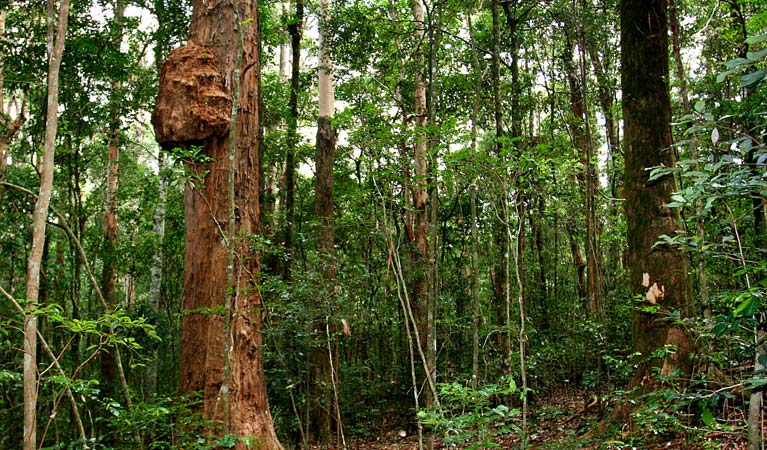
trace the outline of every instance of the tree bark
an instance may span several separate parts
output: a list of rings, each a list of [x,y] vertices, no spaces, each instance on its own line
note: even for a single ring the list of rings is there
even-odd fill
[[[168,181],[165,173],[165,161],[164,154],[161,149],[157,154],[159,183],[158,187],[158,199],[153,218],[153,232],[156,242],[156,247],[153,255],[150,273],[149,304],[150,309],[155,316],[159,318],[160,314],[160,303],[162,294],[163,266],[163,244],[165,233],[165,215]],[[158,346],[154,344],[151,349],[145,380],[146,385],[145,392],[145,401],[150,402],[154,401],[157,390],[158,369],[160,364]]]
[[[107,150],[107,165],[104,220],[104,240],[102,250],[103,264],[101,278],[101,287],[102,293],[109,308],[113,308],[117,305],[116,292],[116,279],[117,275],[116,264],[116,248],[118,244],[118,199],[117,195],[119,179],[119,163],[121,139],[120,132],[120,95],[121,83],[114,80],[111,84],[110,104],[109,131]],[[100,355],[100,385],[102,395],[109,398],[115,398],[116,386],[116,364],[114,352],[118,351],[117,348],[105,348]],[[124,18],[125,6],[123,1],[119,0],[115,3],[115,10],[114,19],[117,39],[112,43],[119,48],[122,40],[122,26],[120,22]]]
[[[318,77],[319,91],[319,113],[316,139],[315,172],[315,200],[314,211],[317,224],[318,245],[320,254],[320,270],[324,282],[322,299],[319,303],[318,311],[322,316],[314,319],[313,329],[316,335],[324,336],[328,318],[335,309],[335,282],[336,274],[334,240],[333,168],[336,152],[336,132],[332,123],[335,108],[333,78],[333,61],[331,56],[329,23],[331,16],[331,4],[329,0],[321,0],[319,7],[320,22],[319,27],[320,65]],[[332,396],[333,382],[337,377],[337,372],[333,373],[334,366],[331,361],[338,356],[325,345],[317,345],[312,351],[310,358],[311,378],[309,385],[310,407],[308,411],[309,427],[309,442],[319,442],[329,438],[332,431],[337,433],[339,448],[341,445],[339,412]]]
[[[179,393],[202,392],[203,404],[201,408],[206,419],[223,426],[221,432],[238,437],[236,449],[246,448],[246,441],[262,449],[279,449],[268,404],[263,366],[261,297],[256,282],[259,269],[259,256],[252,248],[250,238],[259,232],[258,170],[259,124],[258,97],[260,66],[257,5],[255,1],[243,0],[232,2],[195,0],[188,42],[212,54],[226,91],[232,96],[231,127],[228,134],[214,134],[198,142],[185,142],[180,145],[202,144],[207,160],[191,161],[188,166],[198,181],[187,184],[184,195],[186,235],[181,367]],[[160,116],[158,122],[172,119]]]
[[[24,427],[23,450],[36,450],[37,446],[36,424],[37,394],[38,389],[37,376],[37,318],[34,313],[39,297],[41,262],[45,240],[48,211],[52,193],[54,164],[58,119],[59,72],[65,44],[70,3],[69,0],[60,0],[57,23],[54,28],[54,0],[48,0],[48,24],[47,47],[48,61],[46,119],[43,155],[40,170],[40,187],[33,214],[32,243],[28,259],[26,295],[27,307],[30,311],[24,317],[24,363],[23,367]]]
[[[6,154],[8,147],[12,139],[18,132],[26,121],[26,94],[22,97],[21,108],[16,114],[16,117],[12,119],[8,114],[10,112],[5,102],[5,94],[4,83],[5,79],[4,70],[4,56],[2,50],[0,50],[0,125],[4,132],[0,134],[0,181],[3,177],[3,173],[7,155]],[[6,9],[0,9],[0,42],[5,42],[6,16]]]
[[[690,360],[691,344],[685,331],[672,321],[662,319],[678,310],[683,318],[689,316],[692,302],[687,258],[675,249],[666,245],[655,245],[661,235],[673,236],[681,228],[679,211],[665,206],[677,186],[674,178],[669,176],[653,181],[649,180],[649,169],[656,166],[674,167],[675,161],[671,133],[671,112],[668,83],[669,68],[668,55],[667,0],[623,0],[621,4],[621,29],[623,108],[626,152],[625,159],[625,206],[628,228],[628,245],[631,291],[642,296],[634,302],[632,334],[634,348],[645,360],[632,375],[631,385],[639,387],[641,393],[657,387],[659,382],[653,375],[653,368],[659,368],[661,375],[669,376],[677,369],[683,378],[690,373],[692,365]],[[668,344],[672,350],[664,358],[653,358],[652,353]]]
[[[293,241],[295,213],[295,152],[299,143],[298,126],[298,98],[300,86],[300,61],[304,6],[303,0],[295,0],[295,14],[288,28],[291,39],[291,47],[292,53],[289,107],[288,128],[288,138],[285,165],[285,221],[283,229],[284,248],[287,253],[287,258],[284,263],[282,273],[284,280],[289,280],[293,253]]]

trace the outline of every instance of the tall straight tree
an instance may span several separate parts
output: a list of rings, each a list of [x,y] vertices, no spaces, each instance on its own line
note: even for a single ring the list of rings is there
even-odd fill
[[[104,220],[104,239],[102,252],[103,262],[101,282],[101,290],[107,305],[111,308],[116,307],[116,287],[117,269],[116,265],[118,237],[118,201],[119,165],[121,138],[120,133],[120,91],[122,87],[120,81],[114,79],[111,84],[109,128],[108,133],[106,186]],[[100,384],[103,396],[115,398],[115,353],[118,348],[104,350],[101,355],[100,364]],[[122,20],[124,19],[125,5],[122,0],[117,0],[114,6],[115,10],[114,18],[116,39],[113,44],[118,48],[122,42]]]
[[[54,158],[58,125],[58,116],[59,72],[65,43],[70,4],[69,0],[62,0],[59,5],[57,18],[55,11],[55,0],[48,0],[47,23],[48,27],[46,48],[48,57],[46,120],[44,146],[40,169],[40,187],[33,214],[32,243],[28,258],[27,273],[26,299],[30,310],[36,308],[39,297],[41,265],[45,241],[47,219],[53,185]],[[24,429],[23,450],[33,450],[37,449],[36,420],[37,398],[38,387],[37,382],[37,315],[32,311],[24,317],[24,363],[23,367]]]
[[[259,270],[259,259],[250,240],[259,230],[258,150],[259,124],[258,96],[260,72],[258,9],[255,0],[214,1],[194,0],[188,44],[170,53],[163,67],[158,98],[153,118],[157,140],[166,148],[182,147],[198,154],[187,164],[194,181],[187,184],[184,196],[186,237],[185,249],[184,305],[182,324],[180,394],[202,392],[204,417],[221,425],[220,432],[238,437],[237,448],[279,449],[268,404],[263,366],[261,299],[256,283]]]
[[[646,391],[658,385],[654,370],[659,368],[662,375],[669,375],[678,369],[683,376],[691,372],[690,343],[685,331],[663,316],[679,310],[683,318],[688,315],[692,303],[688,258],[676,249],[666,245],[656,245],[662,235],[674,236],[680,228],[680,215],[677,209],[671,209],[665,206],[673,192],[679,187],[672,175],[650,181],[650,169],[657,166],[673,167],[675,163],[671,131],[671,110],[668,81],[669,71],[667,0],[622,0],[621,5],[621,78],[623,93],[623,104],[625,155],[625,206],[628,229],[628,247],[631,290],[642,297],[634,304],[632,333],[634,347],[645,359],[632,376],[632,385]],[[653,352],[665,346],[677,349],[663,358],[650,358]]]
[[[284,279],[289,279],[292,260],[295,211],[295,153],[300,140],[298,132],[298,100],[300,84],[300,70],[301,42],[303,26],[304,5],[303,0],[295,0],[295,10],[294,15],[288,27],[289,34],[291,38],[291,71],[289,104],[288,127],[287,133],[288,137],[284,172],[285,176],[285,217],[283,229],[284,235],[284,246],[289,256],[284,263],[282,274]]]
[[[336,268],[335,263],[333,210],[333,169],[336,152],[336,131],[332,123],[335,107],[333,79],[333,65],[330,34],[331,4],[330,0],[320,0],[319,9],[319,35],[320,67],[318,73],[319,97],[319,114],[317,127],[315,163],[316,167],[315,182],[315,200],[314,211],[316,220],[321,264],[320,271],[324,280],[324,293],[322,297],[329,308],[319,308],[323,316],[327,316],[333,308],[335,289]],[[334,387],[336,375],[332,361],[334,357],[332,347],[318,344],[312,351],[310,364],[312,381],[309,386],[312,406],[309,410],[309,442],[316,442],[330,437],[331,427],[340,431],[340,420],[337,402],[331,401],[331,389],[337,396],[337,391]],[[320,335],[325,334],[326,319],[315,318],[314,331]]]
[[[429,348],[436,345],[435,336],[431,335],[429,303],[429,252],[428,233],[429,227],[427,182],[428,172],[426,131],[427,123],[426,84],[424,78],[425,62],[423,45],[426,41],[426,24],[422,0],[410,0],[416,36],[415,48],[413,52],[413,82],[414,120],[415,124],[413,150],[414,179],[410,183],[412,198],[412,210],[408,210],[406,228],[409,247],[408,255],[413,271],[409,289],[419,344],[419,355],[423,358],[425,391],[426,391],[425,407],[429,408],[434,404],[436,392],[434,393],[436,368],[427,356]],[[425,448],[432,449],[433,442],[431,436],[427,436]]]

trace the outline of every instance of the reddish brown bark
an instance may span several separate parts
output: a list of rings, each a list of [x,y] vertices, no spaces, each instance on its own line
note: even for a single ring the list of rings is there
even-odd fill
[[[186,237],[181,369],[179,391],[183,394],[200,391],[203,397],[203,412],[206,418],[224,425],[224,433],[242,437],[236,448],[245,448],[246,439],[258,448],[267,449],[281,448],[275,434],[268,404],[263,368],[261,298],[255,282],[259,267],[258,255],[251,250],[250,237],[259,232],[258,148],[259,125],[258,96],[260,70],[257,4],[251,0],[240,0],[237,16],[231,2],[194,1],[189,41],[212,55],[225,92],[231,96],[235,85],[233,78],[239,51],[238,27],[242,27],[242,50],[239,77],[239,96],[233,95],[239,109],[234,132],[234,200],[234,235],[226,233],[229,216],[230,135],[214,134],[199,141],[210,160],[189,163],[189,170],[201,180],[188,183],[185,193],[185,215]],[[227,283],[227,243],[233,247],[234,257],[231,286]],[[230,317],[229,336],[224,335],[226,317]],[[168,117],[160,116],[155,119],[155,127]],[[225,371],[229,376],[225,383]]]
[[[667,22],[667,4],[665,0],[624,0],[621,5],[621,24],[623,111],[625,126],[625,190],[631,291],[642,296],[635,303],[632,328],[634,348],[647,360],[636,370],[631,383],[646,392],[661,381],[654,377],[653,368],[660,368],[661,375],[669,375],[677,368],[683,376],[691,371],[691,344],[684,330],[668,319],[669,314],[679,310],[684,318],[688,315],[691,302],[688,259],[676,249],[663,245],[655,245],[661,235],[673,236],[680,227],[680,218],[678,210],[665,207],[671,193],[677,189],[675,180],[670,176],[650,181],[648,168],[660,166],[672,167],[675,163],[671,134],[671,112],[668,83],[669,70]],[[676,350],[661,358],[651,358],[651,353],[667,345]]]

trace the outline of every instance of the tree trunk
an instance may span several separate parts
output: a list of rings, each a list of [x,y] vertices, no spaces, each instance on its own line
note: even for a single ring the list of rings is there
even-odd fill
[[[288,28],[291,39],[291,48],[292,52],[288,128],[288,138],[284,171],[285,175],[285,221],[283,229],[284,246],[287,256],[282,269],[282,275],[285,280],[290,280],[291,265],[293,258],[293,241],[295,213],[295,154],[300,138],[298,134],[298,98],[300,86],[300,64],[302,29],[303,25],[304,5],[303,0],[295,0],[295,14]]]
[[[678,369],[683,378],[690,374],[692,363],[690,359],[691,344],[684,330],[664,318],[678,310],[683,318],[689,316],[692,301],[690,289],[688,259],[676,249],[666,245],[655,245],[661,235],[673,236],[681,228],[679,211],[665,206],[677,186],[672,175],[650,182],[648,169],[657,166],[673,167],[675,163],[670,124],[671,114],[668,81],[669,71],[667,21],[667,0],[623,0],[621,4],[621,55],[625,144],[625,189],[631,291],[641,295],[641,301],[634,302],[632,334],[634,347],[646,360],[639,365],[632,377],[631,385],[640,387],[640,392],[646,392],[659,385],[652,370],[659,367],[661,375],[668,376]],[[662,358],[652,358],[650,354],[667,345],[675,349]]]
[[[499,159],[500,180],[500,192],[498,196],[498,212],[493,227],[494,240],[498,253],[498,258],[496,259],[493,278],[498,326],[507,331],[498,334],[498,342],[502,357],[502,372],[505,376],[511,373],[511,351],[509,323],[507,311],[509,310],[509,265],[510,251],[508,235],[506,230],[509,224],[504,222],[503,218],[509,215],[505,213],[508,208],[506,194],[507,188],[506,184],[507,172],[503,155],[503,139],[505,135],[501,105],[500,76],[500,14],[498,0],[493,0],[491,5],[492,13],[493,41],[492,72],[494,125],[496,134],[495,155]]]
[[[320,270],[324,283],[322,301],[318,302],[320,316],[314,319],[313,330],[316,335],[324,336],[328,318],[335,309],[335,282],[336,274],[334,242],[333,199],[333,169],[336,152],[336,132],[332,123],[334,112],[333,64],[330,45],[330,32],[331,4],[329,0],[321,0],[319,7],[320,22],[319,27],[320,59],[319,80],[319,113],[316,146],[315,200],[314,211],[317,222],[317,229],[321,266]],[[308,411],[309,427],[309,442],[314,443],[329,439],[332,430],[338,433],[338,443],[341,448],[339,412],[332,398],[337,372],[333,373],[332,359],[337,357],[327,346],[318,344],[312,351],[310,359],[309,407]]]
[[[160,302],[162,293],[163,267],[163,244],[165,233],[165,215],[168,181],[165,173],[165,163],[164,152],[160,150],[157,157],[159,182],[158,191],[158,199],[153,218],[153,231],[156,242],[156,247],[152,259],[152,265],[150,271],[149,306],[155,317],[160,318]],[[159,356],[158,345],[153,345],[151,349],[150,360],[147,365],[145,395],[145,401],[152,402],[156,394],[159,364]]]
[[[202,145],[206,158],[188,163],[190,171],[199,177],[195,183],[188,183],[184,194],[186,235],[181,367],[179,393],[202,392],[202,412],[207,420],[222,426],[219,432],[239,437],[236,448],[244,449],[247,441],[261,449],[279,449],[267,400],[263,365],[261,296],[256,284],[260,261],[251,244],[250,237],[259,232],[258,150],[259,122],[258,97],[260,66],[257,5],[255,1],[213,2],[196,0],[194,4],[188,45],[173,51],[163,67],[160,92],[153,119],[158,140],[177,123],[170,111],[187,106],[184,102],[205,102],[206,117],[192,116],[193,131],[171,135],[182,142],[173,142],[169,136],[163,145]],[[187,98],[165,80],[171,76],[194,76],[194,69],[179,75],[173,72],[180,63],[190,64],[192,69],[207,64],[202,80],[220,80],[214,97]],[[185,108],[191,116],[194,108]],[[203,129],[207,134],[194,134]],[[195,91],[214,92],[209,89]]]
[[[104,240],[102,250],[103,264],[101,278],[101,290],[108,307],[112,309],[117,305],[116,296],[116,249],[118,242],[118,199],[117,195],[119,178],[119,163],[121,139],[120,132],[120,95],[121,83],[114,80],[111,84],[110,104],[109,131],[107,150],[107,165],[104,222]],[[115,348],[105,348],[100,355],[100,380],[101,394],[108,398],[115,398],[116,388],[116,364],[114,352],[119,351]],[[120,22],[124,19],[125,3],[119,0],[115,4],[115,12],[114,17],[116,36],[114,43],[118,48],[122,40],[122,26]]]
[[[8,116],[9,112],[5,102],[5,96],[4,83],[5,79],[4,72],[4,56],[2,50],[0,50],[0,126],[3,131],[0,135],[0,180],[2,180],[4,167],[7,155],[6,154],[8,147],[12,139],[18,132],[26,120],[26,93],[22,99],[20,111],[16,112],[16,116],[13,120]],[[0,9],[0,42],[4,43],[5,39],[6,17],[6,9]]]
[[[479,277],[479,270],[477,208],[477,179],[475,178],[470,188],[471,265],[472,280],[471,285],[472,313],[471,329],[472,337],[472,378],[471,385],[472,389],[477,389],[479,382],[479,329],[481,322],[481,305]],[[470,6],[467,15],[467,22],[472,54],[472,64],[476,79],[471,124],[471,144],[473,153],[477,155],[477,137],[478,133],[477,127],[482,91],[483,78],[476,46],[472,18],[472,12]]]
[[[48,23],[47,46],[48,62],[46,118],[44,148],[40,171],[40,187],[33,214],[32,244],[28,259],[27,272],[26,301],[30,312],[24,316],[24,363],[23,367],[24,427],[23,450],[37,450],[36,423],[37,395],[38,390],[37,375],[37,318],[34,312],[38,302],[40,282],[40,273],[46,230],[46,225],[53,184],[54,158],[57,136],[59,71],[64,49],[70,4],[69,0],[61,0],[58,11],[58,21],[54,28],[54,0],[48,0]]]

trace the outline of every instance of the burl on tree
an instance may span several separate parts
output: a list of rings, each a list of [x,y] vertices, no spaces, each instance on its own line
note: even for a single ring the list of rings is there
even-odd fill
[[[162,66],[159,92],[151,121],[154,127],[157,141],[165,149],[197,143],[212,137],[228,133],[231,119],[232,100],[225,87],[223,77],[218,71],[216,59],[213,53],[204,47],[192,43],[188,44],[172,51]]]

